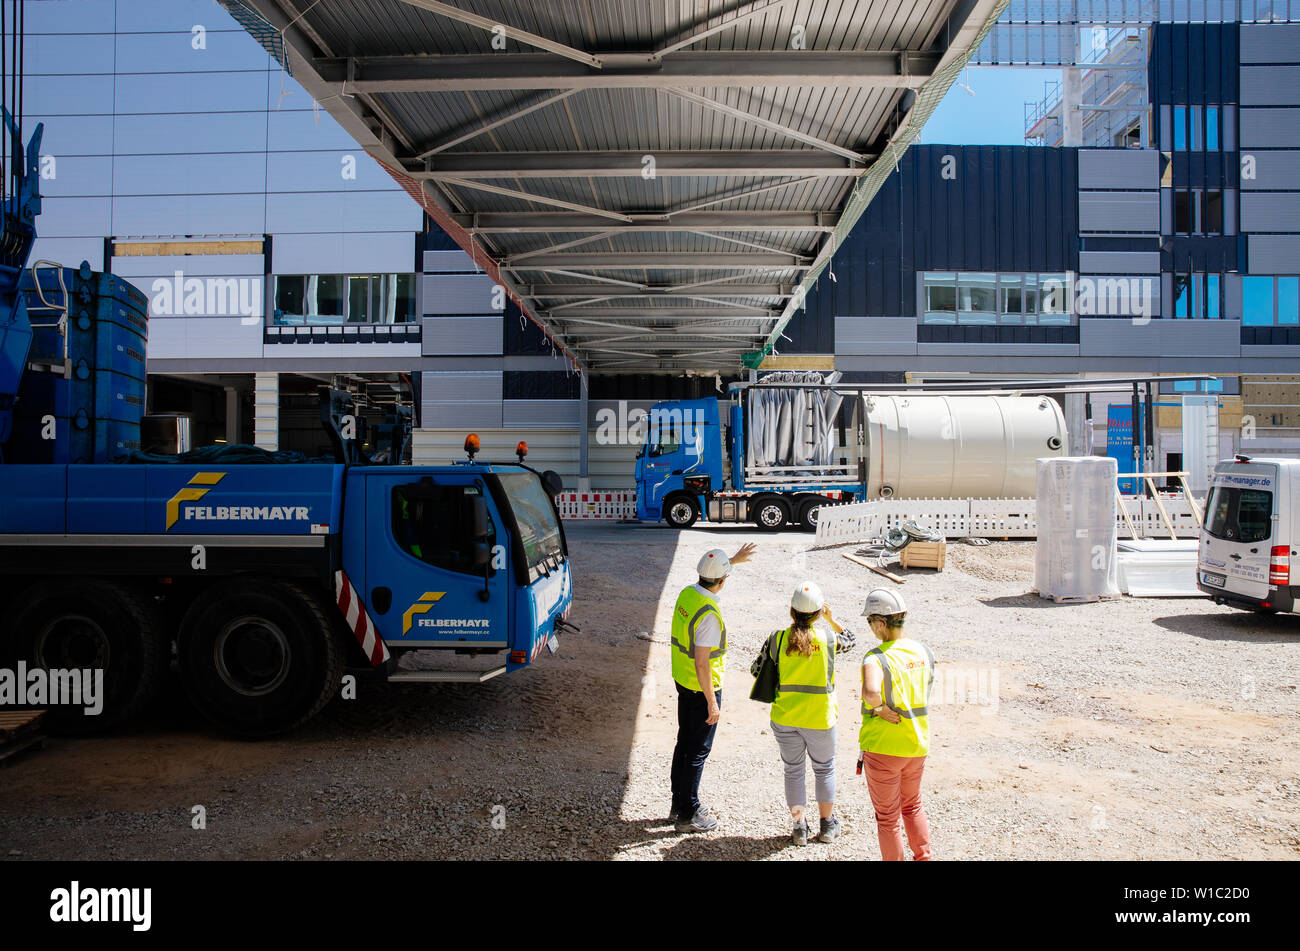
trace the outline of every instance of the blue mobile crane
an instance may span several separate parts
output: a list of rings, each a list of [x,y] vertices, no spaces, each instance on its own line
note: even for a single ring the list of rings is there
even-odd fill
[[[5,98],[6,162],[0,273],[0,670],[103,671],[103,708],[95,717],[80,707],[51,708],[46,722],[67,733],[102,733],[136,714],[160,692],[174,656],[187,696],[201,713],[224,730],[249,737],[284,732],[308,720],[337,694],[346,668],[359,668],[391,681],[475,683],[529,666],[567,624],[572,587],[566,540],[554,501],[559,480],[526,466],[522,442],[515,463],[476,462],[477,436],[466,438],[467,460],[443,466],[366,465],[330,425],[335,461],[311,464],[249,447],[206,447],[166,459],[138,453],[148,309],[142,294],[118,277],[81,268],[28,267],[40,206],[37,166],[41,126],[22,149],[19,103]],[[434,650],[489,657],[489,666],[437,670],[397,668],[401,652]],[[400,456],[402,438],[394,435],[390,455]]]

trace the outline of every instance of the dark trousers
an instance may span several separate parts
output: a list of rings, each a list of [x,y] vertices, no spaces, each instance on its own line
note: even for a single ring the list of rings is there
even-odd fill
[[[708,706],[705,694],[676,684],[678,695],[678,733],[673,755],[671,774],[672,803],[675,811],[689,819],[700,806],[698,793],[704,765],[711,750],[717,724],[707,725]],[[716,691],[719,707],[722,701],[721,691]]]

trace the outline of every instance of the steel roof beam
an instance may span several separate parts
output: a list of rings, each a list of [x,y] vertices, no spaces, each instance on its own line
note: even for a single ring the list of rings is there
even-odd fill
[[[553,233],[615,230],[619,232],[734,231],[753,231],[776,232],[803,231],[832,232],[839,219],[838,213],[811,211],[761,211],[739,210],[682,212],[669,216],[658,213],[627,213],[628,222],[612,225],[609,218],[582,213],[526,211],[520,212],[488,212],[455,215],[457,222],[469,232],[478,234]]]
[[[534,299],[557,299],[593,297],[607,294],[610,289],[609,285],[565,284],[522,284],[523,296]],[[768,284],[709,285],[713,294],[740,297],[790,297],[793,292],[792,285],[775,283]],[[631,297],[688,298],[698,296],[690,293],[689,289],[670,285],[644,287]]]
[[[739,120],[814,146],[837,155],[853,160],[864,159],[863,155],[854,150],[830,141],[796,129],[786,124],[772,120],[687,90],[686,89],[665,89],[668,94]]]
[[[674,52],[657,60],[652,52],[600,54],[597,68],[559,54],[540,53],[441,55],[393,55],[315,58],[311,65],[324,81],[341,86],[346,80],[348,92],[370,94],[507,90],[627,88],[679,89],[717,87],[770,87],[917,88],[930,78],[940,54],[924,51],[711,50]]]
[[[508,108],[497,113],[494,117],[479,124],[467,127],[452,133],[450,138],[443,140],[435,145],[421,145],[417,159],[421,160],[510,123],[529,114],[554,104],[578,92],[576,89],[567,89],[553,95],[548,95],[524,105],[513,104]]]
[[[648,307],[584,307],[556,313],[557,318],[564,321],[575,320],[582,317],[589,317],[607,319],[652,320],[662,318],[688,318],[718,320],[751,319],[774,319],[780,312],[766,308],[734,304],[717,307],[697,307],[693,308],[671,307],[660,308]],[[549,313],[559,308],[542,308],[543,313]]]
[[[545,50],[574,61],[598,68],[601,62],[596,56],[539,35],[510,26],[494,19],[477,15],[438,0],[401,0],[408,4],[493,33],[504,29],[506,37],[536,48]]]
[[[448,153],[421,162],[412,158],[405,171],[415,179],[498,179],[599,177],[640,178],[649,166],[644,161],[647,156],[653,157],[653,177],[794,177],[814,175],[820,177],[856,177],[865,170],[865,161],[828,155],[824,150],[687,150],[678,151],[645,149],[633,151],[606,151]]]
[[[692,269],[762,267],[802,268],[811,267],[811,258],[793,254],[753,252],[725,253],[688,252],[632,252],[582,253],[568,252],[540,255],[525,262],[509,265],[512,270],[536,270],[545,271],[552,268],[644,269],[651,268],[678,269]]]

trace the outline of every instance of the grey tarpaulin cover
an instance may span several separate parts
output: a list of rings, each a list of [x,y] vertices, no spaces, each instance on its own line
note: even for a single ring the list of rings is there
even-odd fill
[[[822,389],[764,389],[760,387],[749,389],[747,464],[749,468],[776,467],[793,468],[830,466],[835,448],[835,420],[842,402],[841,394]],[[795,386],[836,383],[841,376],[838,372],[832,373],[782,371],[767,374],[758,383]]]

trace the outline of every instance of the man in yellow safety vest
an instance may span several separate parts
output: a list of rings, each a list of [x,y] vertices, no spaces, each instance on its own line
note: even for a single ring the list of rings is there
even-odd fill
[[[862,724],[860,734],[860,767],[865,766],[867,783],[876,815],[881,856],[886,860],[902,860],[905,856],[901,826],[905,828],[915,860],[927,860],[931,857],[928,824],[920,797],[921,778],[930,743],[928,709],[935,668],[933,655],[928,647],[904,635],[903,627],[907,609],[901,595],[889,589],[875,589],[868,594],[864,612],[873,633],[882,643],[865,654],[862,671]]]
[[[749,560],[756,546],[747,542],[730,559],[722,549],[709,550],[700,560],[697,567],[698,582],[682,590],[677,599],[672,617],[670,650],[672,675],[678,691],[678,731],[671,768],[672,807],[669,818],[679,833],[712,831],[717,828],[717,820],[699,801],[698,792],[704,764],[709,755],[719,719],[726,650],[726,631],[717,599],[734,565]]]

